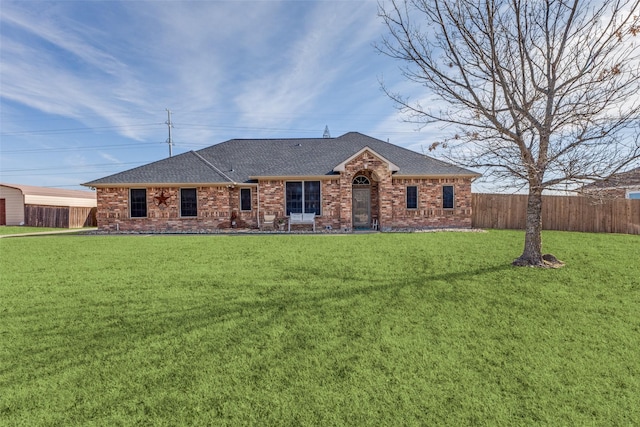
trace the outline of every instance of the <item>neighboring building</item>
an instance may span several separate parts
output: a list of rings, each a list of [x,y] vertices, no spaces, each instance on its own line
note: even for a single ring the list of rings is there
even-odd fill
[[[207,232],[236,225],[240,227],[260,227],[265,215],[286,221],[290,213],[316,213],[316,229],[368,229],[376,225],[383,230],[411,228],[448,227],[471,227],[471,183],[479,174],[356,132],[351,132],[336,138],[231,140],[197,151],[192,151],[83,184],[96,189],[98,202],[97,221],[99,230],[113,232]]]
[[[97,204],[95,192],[75,190],[67,190],[15,184],[0,184],[0,225],[20,225],[67,228],[77,228],[94,225],[94,215]]]
[[[584,194],[601,198],[617,198],[640,199],[640,166],[629,171],[612,175],[609,179],[597,181],[584,186],[580,191]]]

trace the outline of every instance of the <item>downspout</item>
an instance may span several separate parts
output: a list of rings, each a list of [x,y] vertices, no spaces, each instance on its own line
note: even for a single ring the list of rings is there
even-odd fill
[[[257,194],[257,211],[256,209],[257,215],[257,225],[259,230],[260,228],[260,185],[259,180],[256,188]]]

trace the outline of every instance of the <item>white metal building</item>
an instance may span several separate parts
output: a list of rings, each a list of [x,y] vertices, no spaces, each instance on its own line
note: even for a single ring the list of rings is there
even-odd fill
[[[78,222],[84,222],[82,216],[86,216],[97,204],[95,192],[89,191],[59,189],[15,184],[0,184],[0,225],[24,225],[62,227],[74,228],[84,226]]]

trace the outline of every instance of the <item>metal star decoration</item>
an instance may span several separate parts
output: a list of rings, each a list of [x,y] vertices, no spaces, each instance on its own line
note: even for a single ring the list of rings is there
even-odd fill
[[[168,207],[167,200],[170,199],[170,196],[166,196],[164,195],[164,191],[162,191],[160,196],[156,196],[154,197],[157,201],[159,207],[162,203],[163,204]]]

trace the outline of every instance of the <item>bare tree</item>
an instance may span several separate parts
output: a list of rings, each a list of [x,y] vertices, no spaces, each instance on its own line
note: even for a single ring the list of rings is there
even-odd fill
[[[451,137],[433,144],[430,149],[442,149],[458,162],[469,167],[482,168],[499,180],[529,188],[524,252],[513,264],[543,266],[541,233],[542,190],[562,188],[606,177],[626,168],[640,158],[639,126],[640,84],[639,47],[635,36],[640,35],[640,0],[599,1],[551,0],[392,0],[390,4],[379,4],[379,14],[390,31],[376,48],[381,52],[402,62],[403,77],[424,87],[429,97],[417,101],[392,91],[383,84],[383,89],[405,114],[406,120],[424,125],[438,121],[455,129]]]

